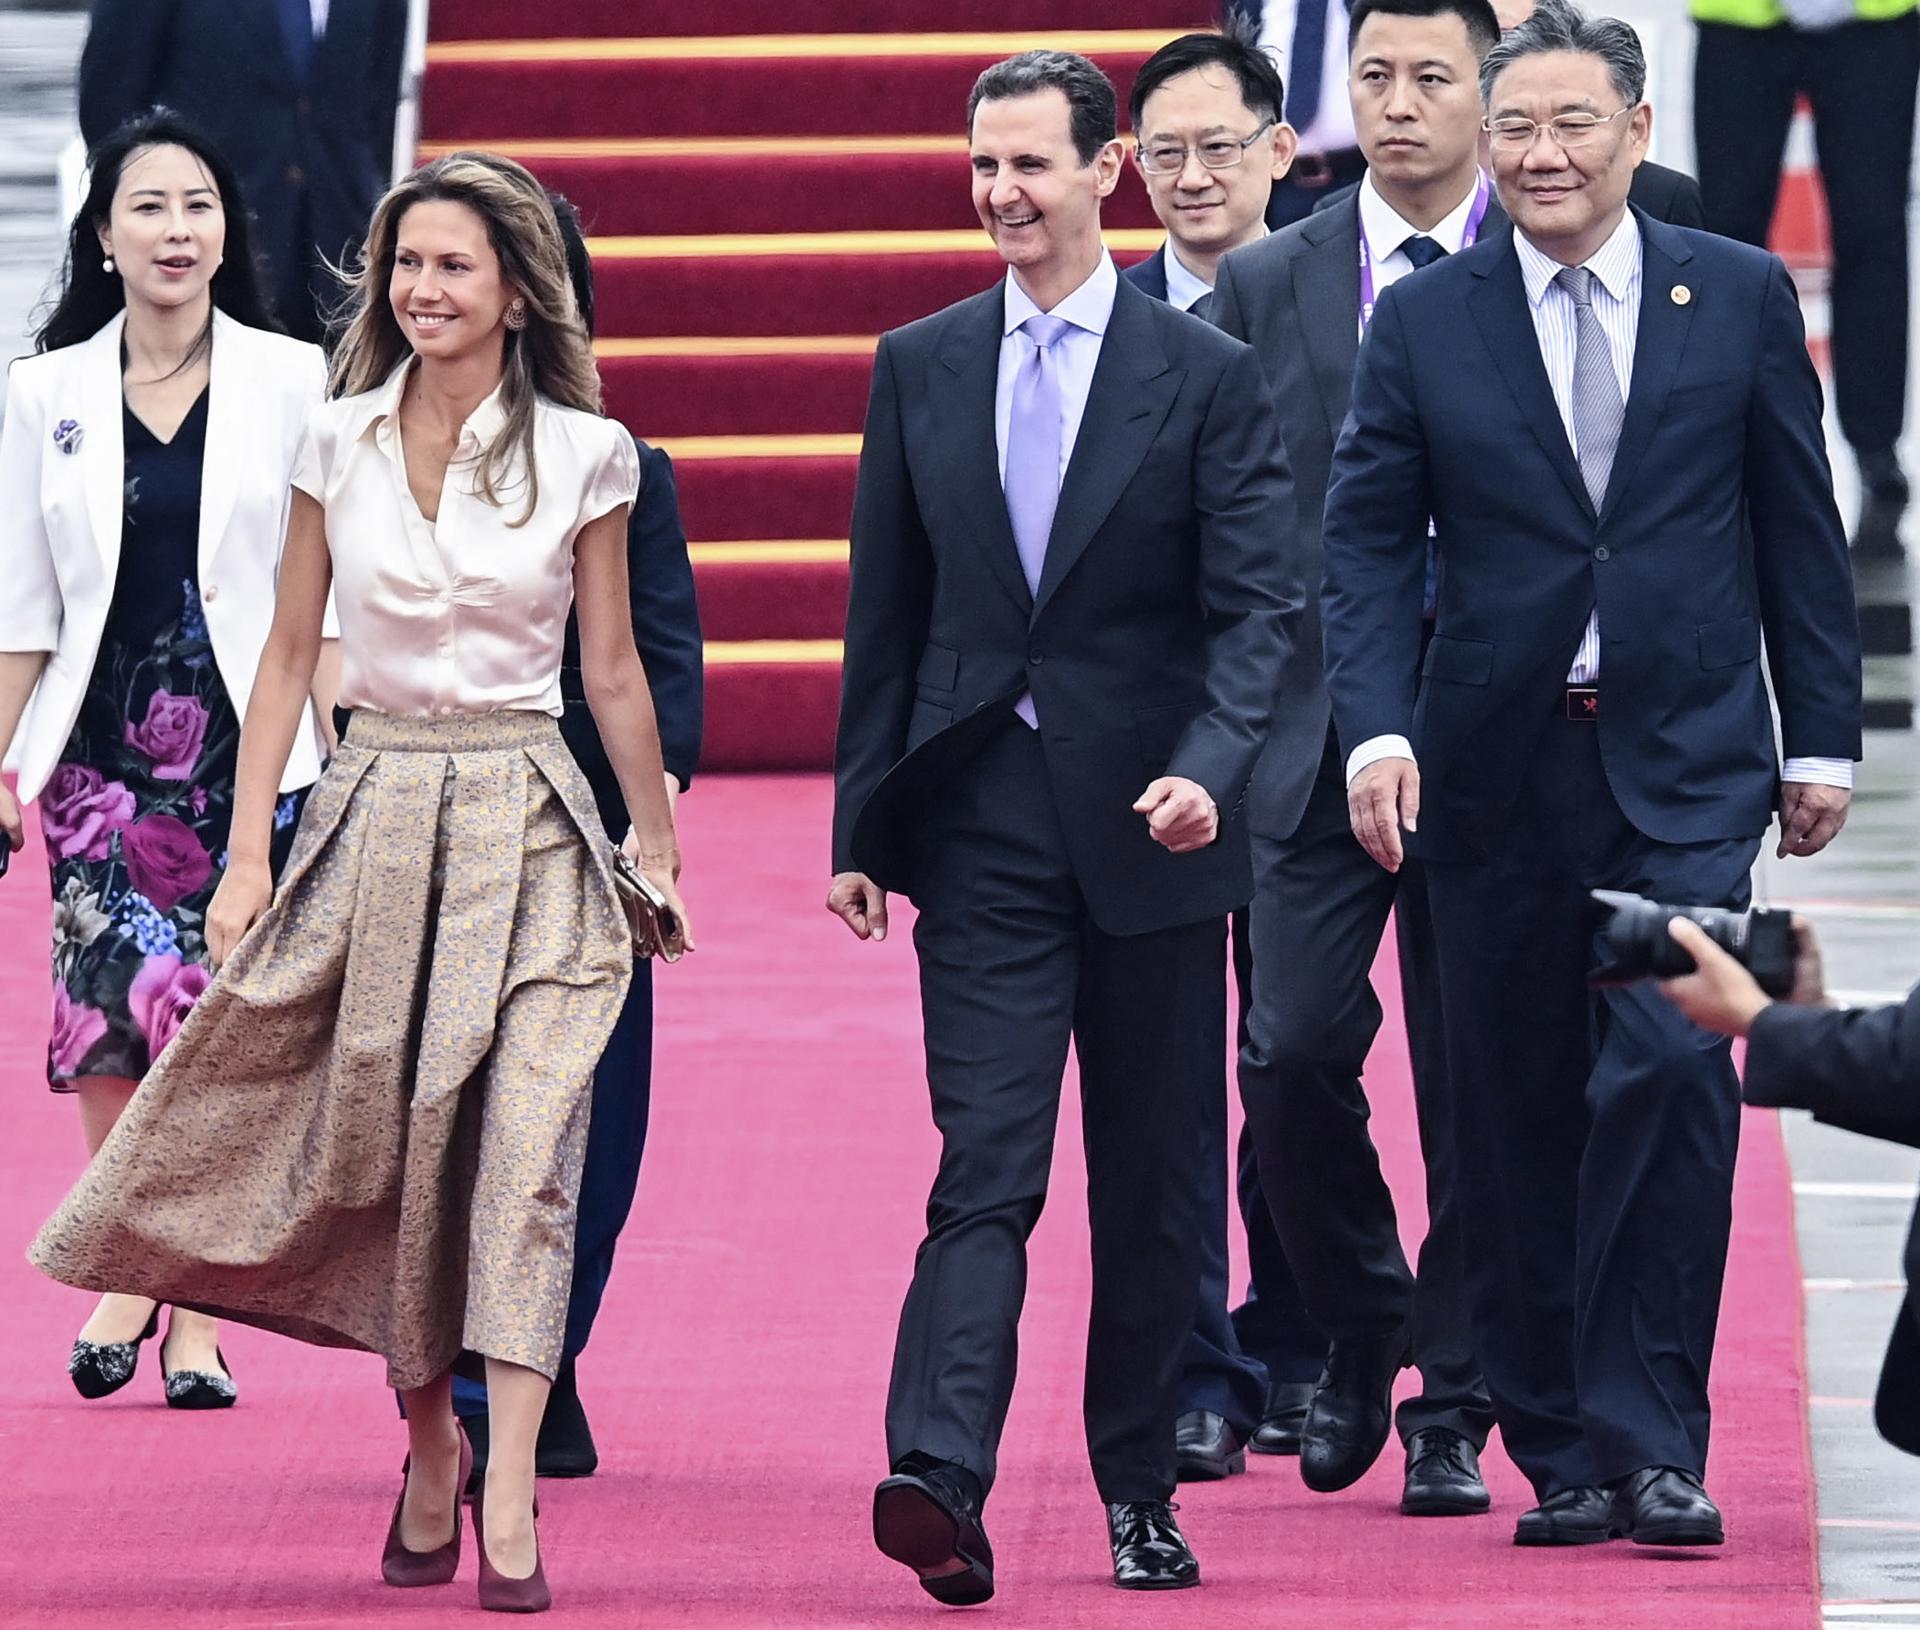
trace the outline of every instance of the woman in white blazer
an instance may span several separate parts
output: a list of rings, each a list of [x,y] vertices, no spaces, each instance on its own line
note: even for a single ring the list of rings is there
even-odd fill
[[[53,883],[53,1015],[47,1074],[53,1090],[76,1093],[91,1156],[209,979],[205,910],[224,867],[240,725],[269,627],[290,498],[290,474],[306,415],[323,397],[326,368],[320,349],[269,331],[234,173],[221,155],[175,117],[157,110],[115,132],[92,154],[89,193],[72,226],[65,285],[31,356],[12,368],[0,445],[0,743],[18,774],[18,799],[0,783],[0,833],[15,848],[23,841],[20,802],[38,801]],[[142,1297],[104,1296],[74,1344],[68,1371],[84,1397],[101,1397],[127,1383],[160,1310]],[[160,1354],[167,1399],[174,1408],[222,1408],[235,1400],[212,1319],[176,1309]],[[324,679],[285,772],[278,820],[286,842],[326,749]]]

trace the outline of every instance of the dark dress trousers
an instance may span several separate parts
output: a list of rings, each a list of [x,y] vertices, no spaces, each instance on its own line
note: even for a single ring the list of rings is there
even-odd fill
[[[269,0],[94,0],[78,86],[80,127],[90,147],[134,114],[160,104],[185,116],[208,135],[238,172],[276,313],[296,338],[319,339],[320,313],[340,297],[321,257],[345,265],[391,176],[394,125],[406,28],[406,0],[332,0],[325,33],[302,54],[287,30],[305,6]]]
[[[1411,737],[1421,774],[1419,833],[1437,942],[1475,1341],[1507,1449],[1541,1495],[1614,1481],[1651,1464],[1704,1473],[1708,1444],[1708,1378],[1728,1236],[1739,1097],[1727,1043],[1693,1028],[1648,984],[1589,991],[1598,949],[1587,891],[1606,886],[1679,902],[1738,907],[1778,790],[1762,633],[1788,757],[1858,757],[1861,671],[1850,575],[1822,439],[1819,394],[1791,281],[1779,260],[1749,246],[1635,216],[1645,254],[1634,366],[1608,486],[1596,514],[1548,381],[1511,233],[1502,233],[1385,291],[1364,342],[1325,510],[1323,624],[1330,691],[1343,750],[1389,733]],[[1597,719],[1570,718],[1567,673],[1596,607],[1601,639]],[[1417,673],[1429,514],[1442,561],[1436,624]]]
[[[1862,1011],[1806,1008],[1777,1003],[1763,1011],[1749,1032],[1743,1096],[1752,1104],[1810,1109],[1820,1121],[1879,1139],[1920,1147],[1920,987],[1900,1003]],[[1909,1288],[1889,1340],[1875,1401],[1876,1425],[1887,1440],[1910,1454],[1920,1454],[1920,1306],[1914,1287],[1920,1286],[1920,1210],[1918,1206],[1905,1249],[1905,1275]]]
[[[1417,862],[1389,875],[1353,840],[1347,816],[1343,760],[1331,734],[1317,602],[1304,617],[1248,803],[1259,881],[1252,912],[1252,1005],[1238,1076],[1263,1192],[1311,1316],[1332,1337],[1390,1336],[1407,1329],[1422,1385],[1396,1412],[1402,1437],[1443,1426],[1483,1447],[1493,1420],[1474,1351],[1458,1214],[1460,1208],[1439,987],[1423,871]],[[1212,320],[1255,346],[1270,376],[1318,582],[1321,520],[1336,438],[1347,413],[1359,343],[1359,216],[1357,186],[1303,221],[1226,258],[1216,291]],[[1369,974],[1390,913],[1394,922],[1430,1219],[1414,1277],[1404,1258],[1392,1199],[1368,1131],[1369,1106],[1360,1075],[1383,1016]],[[1494,201],[1481,233],[1504,231],[1505,216]]]
[[[1244,1130],[1235,1166],[1238,1201],[1248,1240],[1249,1287],[1245,1303],[1230,1314],[1227,1083],[1224,1052],[1210,1052],[1219,1067],[1210,1074],[1205,1123],[1200,1301],[1182,1372],[1180,1412],[1208,1411],[1222,1416],[1238,1439],[1247,1440],[1263,1418],[1268,1382],[1310,1382],[1320,1373],[1326,1341],[1308,1317],[1276,1234],[1259,1181],[1257,1163]],[[1233,912],[1229,940],[1243,1033],[1250,1000],[1251,953],[1247,909]],[[1172,251],[1166,246],[1120,274],[1153,299],[1169,299],[1165,257]],[[1214,1035],[1226,1033],[1225,988],[1222,984],[1222,1011]]]
[[[703,655],[695,588],[669,454],[635,439],[643,471],[639,496],[628,522],[628,576],[633,629],[656,712],[665,768],[685,788],[690,784],[700,755],[703,720]],[[576,1221],[574,1267],[563,1352],[570,1361],[585,1348],[612,1270],[615,1248],[635,1196],[648,1123],[652,1056],[653,996],[651,963],[637,960],[629,993],[595,1073],[589,1130]],[[628,825],[623,795],[586,703],[581,680],[577,615],[570,614],[563,651],[561,732],[588,782],[610,841],[623,841]],[[455,1407],[463,1415],[486,1411],[485,1384],[456,1374]]]
[[[1172,1492],[1179,1374],[1196,1304],[1204,1062],[1222,1011],[1224,918],[1253,888],[1242,795],[1262,740],[1281,659],[1305,589],[1274,544],[1274,517],[1290,503],[1284,459],[1257,361],[1242,345],[1120,282],[1059,499],[1037,593],[1028,592],[998,474],[994,415],[1004,284],[882,338],[876,357],[852,528],[852,567],[836,766],[834,870],[859,870],[914,900],[929,1089],[943,1151],[899,1331],[887,1416],[888,1452],[957,1460],[989,1488],[1014,1374],[1027,1239],[1042,1209],[1068,1042],[1079,1057],[1094,1267],[1084,1410],[1095,1481],[1105,1501],[1163,1499]],[[1221,834],[1207,849],[1175,856],[1152,841],[1132,802],[1161,775],[1190,777],[1218,803]],[[1037,731],[1012,711],[1023,692],[1034,700]]]

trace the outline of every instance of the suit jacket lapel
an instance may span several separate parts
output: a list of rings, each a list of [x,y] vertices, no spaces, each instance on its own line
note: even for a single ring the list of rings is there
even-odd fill
[[[124,405],[120,351],[125,318],[122,313],[79,349],[76,418],[82,429],[79,456],[84,462],[86,505],[89,524],[109,584],[115,581],[122,538],[125,488]],[[55,403],[56,417],[66,416]]]
[[[1592,518],[1594,510],[1552,391],[1527,299],[1517,253],[1509,240],[1499,255],[1473,263],[1476,281],[1468,301],[1472,315],[1501,375],[1516,400],[1545,456],[1584,513]]]
[[[1632,376],[1620,438],[1610,472],[1601,515],[1610,513],[1644,455],[1666,406],[1691,323],[1693,289],[1684,304],[1674,300],[1674,292],[1684,284],[1686,263],[1694,258],[1683,237],[1637,211],[1642,229],[1643,251],[1642,288]]]
[[[248,425],[243,404],[246,334],[242,326],[216,312],[210,368],[209,395],[196,561],[202,581],[211,581],[214,558],[223,539],[237,495]]]
[[[1357,192],[1353,196],[1309,218],[1303,232],[1313,248],[1294,263],[1291,272],[1305,344],[1328,423],[1330,436],[1336,441],[1350,404],[1359,343],[1359,220]]]
[[[1120,284],[1067,471],[1063,481],[1034,607],[1036,617],[1099,530],[1146,453],[1184,375],[1170,367],[1155,326],[1153,302],[1123,279]]]
[[[929,366],[928,395],[936,435],[952,437],[952,459],[942,461],[950,503],[968,520],[967,532],[979,545],[989,567],[1026,615],[1034,604],[1019,559],[1000,478],[996,423],[996,397],[999,351],[1004,332],[1004,287],[997,285],[957,311]]]

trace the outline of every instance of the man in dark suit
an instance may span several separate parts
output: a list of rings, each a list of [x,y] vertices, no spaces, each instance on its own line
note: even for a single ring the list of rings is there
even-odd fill
[[[594,1075],[590,1125],[577,1211],[573,1272],[561,1368],[554,1381],[536,1448],[536,1473],[548,1477],[580,1477],[597,1469],[597,1450],[577,1387],[576,1360],[587,1345],[613,1266],[615,1248],[635,1198],[649,1115],[653,1025],[652,963],[636,961],[630,990]],[[703,649],[695,586],[668,453],[636,439],[643,479],[627,528],[630,617],[654,702],[670,804],[689,786],[700,755],[703,726]],[[629,833],[624,798],[585,700],[579,665],[577,616],[570,614],[562,653],[563,737],[586,778],[610,841],[619,845]],[[564,239],[573,287],[589,333],[595,324],[592,270],[577,214],[567,199],[551,194]],[[453,1401],[474,1448],[473,1490],[484,1473],[489,1443],[486,1388],[481,1381],[456,1374]]]
[[[407,11],[405,0],[95,0],[79,74],[79,117],[90,146],[138,111],[159,103],[186,115],[218,144],[239,171],[278,317],[297,338],[318,340],[326,310],[339,296],[324,261],[343,265],[362,237],[375,202],[390,180]]]
[[[1204,1062],[1224,980],[1223,922],[1253,886],[1241,804],[1304,585],[1285,563],[1286,467],[1257,360],[1245,347],[1120,281],[1100,241],[1100,209],[1124,162],[1111,83],[1072,53],[1026,52],[983,73],[968,104],[974,206],[1011,270],[1003,284],[880,340],[855,503],[829,905],[861,939],[884,936],[888,889],[914,899],[929,1088],[944,1147],[897,1342],[886,1424],[892,1474],[874,1496],[875,1543],[948,1604],[986,1600],[993,1568],[980,1519],[1013,1381],[1027,1242],[1045,1195],[1063,1066],[1070,1041],[1080,1062],[1093,1272],[1085,1404],[1089,1449],[1121,1587],[1170,1588],[1197,1583],[1198,1567],[1171,1514],[1179,1373],[1197,1286]]]
[[[1409,1515],[1473,1515],[1490,1504],[1477,1462],[1493,1420],[1473,1348],[1461,1258],[1439,990],[1422,873],[1384,873],[1352,839],[1322,668],[1317,606],[1304,619],[1249,799],[1258,886],[1252,913],[1253,1005],[1239,1078],[1266,1199],[1310,1313],[1333,1343],[1303,1431],[1301,1474],[1313,1489],[1347,1488],[1373,1464],[1393,1429],[1392,1383],[1411,1346],[1423,1383],[1397,1412],[1406,1455],[1402,1508]],[[1505,224],[1479,169],[1481,111],[1476,70],[1498,34],[1487,0],[1358,0],[1350,15],[1349,84],[1354,125],[1370,163],[1366,180],[1332,205],[1223,263],[1213,320],[1256,347],[1269,373],[1296,484],[1302,529],[1316,544],[1337,431],[1346,416],[1364,312],[1385,287]],[[1382,1017],[1368,977],[1390,910],[1396,923],[1403,1004],[1428,1188],[1429,1225],[1415,1282],[1402,1251],[1394,1206],[1367,1129],[1368,1102],[1359,1077]]]
[[[1222,31],[1182,35],[1149,57],[1135,77],[1128,111],[1139,165],[1153,208],[1169,235],[1160,250],[1120,274],[1150,296],[1205,318],[1222,256],[1266,236],[1265,211],[1274,183],[1290,162],[1294,136],[1280,115],[1284,95],[1278,72],[1244,19],[1230,15]],[[1245,1470],[1245,1452],[1295,1454],[1313,1381],[1323,1367],[1327,1343],[1305,1311],[1271,1221],[1249,1141],[1244,1134],[1238,1164],[1240,1206],[1248,1241],[1249,1289],[1246,1303],[1229,1315],[1228,1120],[1225,1054],[1210,1046],[1199,1305],[1183,1368],[1176,1445],[1180,1480],[1211,1480]],[[1230,940],[1242,1014],[1250,1004],[1250,950],[1245,908],[1233,912]],[[1225,986],[1214,1038],[1226,1032]]]
[[[1790,278],[1778,260],[1748,246],[1651,221],[1628,208],[1629,181],[1650,137],[1643,54],[1631,27],[1546,0],[1481,65],[1495,179],[1515,228],[1384,292],[1363,346],[1325,510],[1323,630],[1354,834],[1383,867],[1398,871],[1417,828],[1437,943],[1475,1341],[1506,1447],[1541,1499],[1516,1527],[1517,1543],[1719,1544],[1723,1521],[1703,1485],[1708,1445],[1707,1379],[1727,1243],[1739,1096],[1729,1055],[1644,986],[1589,991],[1595,886],[1720,906],[1744,905],[1760,836],[1780,803],[1783,853],[1813,854],[1840,828],[1859,744],[1860,666],[1851,581],[1822,438],[1819,395]],[[1761,662],[1763,628],[1788,761],[1779,767]],[[1431,516],[1439,565],[1435,627],[1423,636]]]
[[[1902,1002],[1868,1010],[1834,1009],[1826,996],[1817,939],[1810,924],[1794,918],[1797,951],[1794,987],[1787,1001],[1771,1000],[1742,965],[1683,917],[1671,923],[1671,935],[1695,960],[1697,973],[1661,984],[1662,992],[1696,1024],[1724,1035],[1747,1038],[1743,1097],[1751,1105],[1810,1109],[1819,1121],[1864,1135],[1920,1148],[1920,986]],[[1876,1425],[1885,1439],[1908,1453],[1920,1456],[1920,1209],[1917,1205],[1905,1250],[1907,1294],[1890,1337],[1875,1400]]]

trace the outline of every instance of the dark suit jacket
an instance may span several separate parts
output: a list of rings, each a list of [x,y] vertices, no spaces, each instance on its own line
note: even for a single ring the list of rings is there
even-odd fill
[[[665,769],[685,787],[691,782],[700,755],[703,724],[703,646],[694,582],[669,455],[635,438],[643,472],[639,496],[628,522],[628,575],[634,637],[646,671],[657,720]],[[584,697],[581,678],[577,614],[569,612],[561,678],[565,706],[561,732],[588,781],[605,825],[616,841],[624,836],[628,823],[625,801]]]
[[[1745,244],[1650,221],[1640,214],[1645,269],[1634,372],[1608,490],[1596,517],[1548,383],[1510,231],[1386,289],[1361,349],[1350,414],[1336,448],[1324,523],[1323,623],[1331,700],[1344,748],[1390,732],[1411,737],[1422,769],[1421,845],[1430,858],[1472,856],[1498,837],[1534,744],[1556,710],[1589,614],[1597,605],[1603,642],[1599,748],[1621,810],[1650,839],[1675,844],[1745,838],[1765,830],[1775,799],[1778,767],[1761,659],[1763,629],[1787,756],[1859,757],[1861,673],[1851,574],[1825,456],[1819,392],[1792,283],[1779,259]],[[1417,691],[1411,656],[1420,641],[1426,516],[1434,516],[1442,565],[1436,625]]]
[[[304,79],[296,74],[273,0],[95,0],[79,78],[79,120],[89,146],[136,113],[160,103],[187,117],[211,138],[235,167],[259,230],[257,246],[270,267],[269,290],[278,289],[303,237],[337,264],[365,232],[373,205],[389,181],[407,8],[404,0],[333,0],[327,25]]]
[[[1223,915],[1252,895],[1250,849],[1239,805],[1264,735],[1279,665],[1306,592],[1273,547],[1275,518],[1291,506],[1285,464],[1257,359],[1218,331],[1143,295],[1122,279],[1062,491],[1038,595],[1028,593],[998,476],[994,409],[1004,284],[883,337],[876,356],[851,535],[852,569],[836,762],[834,870],[863,870],[882,886],[914,893],[914,835],[930,798],[1027,689],[1035,700],[1052,791],[1088,911],[1105,932],[1130,935]],[[1221,838],[1206,850],[1176,857],[1153,842],[1132,804],[1152,779],[1172,773],[1199,782],[1220,806]]]
[[[1169,249],[1164,243],[1161,248],[1145,259],[1125,268],[1120,275],[1151,298],[1163,302],[1169,299],[1169,288],[1165,262]]]
[[[1751,1029],[1746,1056],[1744,1095],[1750,1103],[1811,1109],[1819,1120],[1873,1137],[1920,1147],[1920,986],[1903,1003],[1861,1011],[1801,1008],[1778,1002],[1761,1013]],[[1878,1388],[1875,1419],[1883,1436],[1909,1453],[1920,1454],[1920,1304],[1914,1287],[1920,1286],[1920,1211],[1917,1207],[1905,1249],[1905,1276],[1910,1287],[1891,1337]]]

